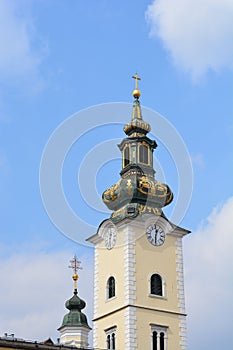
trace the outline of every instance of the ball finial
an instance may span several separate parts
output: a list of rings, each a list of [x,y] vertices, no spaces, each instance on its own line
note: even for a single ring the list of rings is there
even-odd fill
[[[75,273],[75,275],[74,273],[72,277],[74,281],[77,281],[79,277],[78,274]]]
[[[135,89],[132,94],[134,98],[138,98],[137,99],[140,97],[141,93],[139,89]]]

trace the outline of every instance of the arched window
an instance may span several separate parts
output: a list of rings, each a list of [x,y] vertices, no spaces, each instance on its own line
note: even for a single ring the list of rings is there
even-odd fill
[[[107,349],[111,349],[110,336],[111,335],[107,335]]]
[[[111,277],[109,277],[107,284],[107,298],[109,299],[115,296],[115,279],[112,275]]]
[[[165,350],[167,345],[167,327],[156,325],[151,324],[152,345],[152,350]]]
[[[161,296],[163,295],[162,284],[162,279],[160,275],[158,274],[154,274],[151,276],[150,285],[150,294],[155,295]]]
[[[116,350],[116,326],[109,328],[105,330],[106,336],[107,349],[110,350],[108,349],[112,350]]]
[[[153,333],[153,338],[152,336],[153,342],[153,350],[157,350],[157,333],[155,330]]]
[[[112,349],[115,350],[115,333],[112,333]]]
[[[149,150],[147,146],[143,145],[140,145],[139,148],[139,162],[142,163],[146,164],[150,163],[148,161],[148,150]]]
[[[123,163],[123,167],[126,167],[130,162],[130,157],[129,146],[127,146],[124,148]]]
[[[164,350],[164,334],[162,331],[160,334],[160,350]]]

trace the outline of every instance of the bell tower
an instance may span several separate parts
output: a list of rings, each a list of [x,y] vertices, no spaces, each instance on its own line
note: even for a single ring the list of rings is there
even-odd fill
[[[140,91],[138,87],[139,78],[137,73],[134,77],[136,84],[133,94],[134,98],[131,121],[123,127],[126,136],[118,146],[122,154],[122,169],[120,173],[121,179],[102,194],[102,200],[112,212],[111,217],[101,223],[96,234],[88,239],[95,247],[94,307],[94,347],[104,349],[131,350],[136,349],[159,350],[186,350],[186,326],[185,317],[182,242],[182,237],[190,232],[171,223],[164,214],[162,208],[172,202],[173,195],[168,185],[161,183],[155,179],[155,171],[153,167],[153,153],[158,145],[146,135],[151,129],[150,125],[143,119],[140,104]]]

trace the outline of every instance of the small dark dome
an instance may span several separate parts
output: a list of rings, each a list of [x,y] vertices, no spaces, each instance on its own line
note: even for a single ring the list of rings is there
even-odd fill
[[[66,326],[82,326],[90,328],[88,324],[86,315],[81,311],[86,305],[85,301],[84,301],[80,298],[77,296],[77,292],[75,291],[73,297],[66,301],[65,305],[68,310],[70,310],[69,313],[68,313],[64,316],[62,324],[60,328]]]
[[[72,310],[82,310],[86,305],[85,301],[84,301],[77,296],[77,294],[74,294],[73,297],[66,301],[65,305],[67,309]]]

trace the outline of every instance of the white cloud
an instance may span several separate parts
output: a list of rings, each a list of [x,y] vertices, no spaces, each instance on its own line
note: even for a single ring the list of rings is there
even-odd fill
[[[180,68],[190,73],[194,81],[209,70],[218,71],[225,67],[232,68],[233,64],[233,2],[229,0],[154,0],[152,4],[148,6],[146,13],[146,18],[150,26],[150,35],[161,39],[165,47],[170,54],[175,64]]]
[[[0,308],[1,312],[0,325],[1,337],[5,332],[9,334],[14,333],[16,337],[28,340],[44,340],[51,336],[55,342],[59,334],[56,330],[61,324],[63,317],[68,311],[64,305],[66,300],[72,297],[73,291],[72,271],[68,268],[69,262],[72,258],[74,253],[69,251],[53,252],[38,251],[30,245],[26,245],[20,249],[20,253],[16,253],[6,259],[7,252],[5,251],[5,257],[1,258],[0,267],[1,284],[0,293]],[[93,279],[92,256],[87,254],[81,256],[77,254],[82,263],[83,270],[79,272],[80,278],[78,282],[78,290],[80,298],[86,301],[87,305],[83,312],[87,315],[90,326],[93,314]]]
[[[186,275],[185,279],[186,289],[186,298],[187,310],[189,315],[188,319],[189,347],[190,350],[202,349],[211,350],[227,348],[233,343],[233,337],[231,329],[233,310],[232,298],[233,292],[233,263],[232,259],[233,245],[233,222],[232,218],[233,208],[233,198],[231,198],[220,208],[215,208],[207,219],[196,232],[192,233],[185,241],[185,265]]]
[[[5,82],[17,84],[23,81],[27,81],[32,80],[33,82],[32,86],[36,83],[41,86],[42,82],[39,71],[40,65],[46,53],[46,47],[36,35],[36,33],[31,16],[25,3],[15,1],[1,0],[0,3],[0,73],[1,79]],[[39,43],[40,49],[38,46]]]

